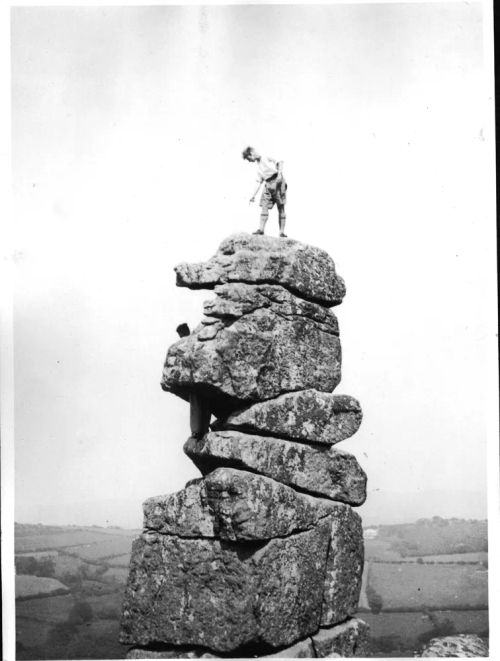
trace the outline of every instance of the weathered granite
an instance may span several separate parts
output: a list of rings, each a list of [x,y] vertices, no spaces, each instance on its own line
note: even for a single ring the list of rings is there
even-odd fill
[[[258,433],[263,433],[300,441],[333,445],[353,435],[359,428],[362,418],[362,413],[358,400],[345,395],[335,395],[311,389],[302,391],[287,393],[276,398],[256,403],[245,409],[233,413],[220,425],[224,429],[233,429]]]
[[[363,621],[357,618],[353,618],[330,628],[322,628],[312,636],[312,642],[315,652],[314,656],[321,658],[334,658],[367,657],[369,652],[369,626]]]
[[[279,315],[292,320],[297,317],[303,317],[316,322],[321,329],[335,335],[339,334],[338,322],[334,313],[329,309],[323,306],[297,297],[281,286],[268,284],[254,285],[243,283],[230,283],[223,285],[219,285],[214,288],[215,298],[204,302],[203,311],[207,318],[224,319],[235,319],[260,309],[271,308]],[[206,319],[201,323],[208,323]]]
[[[144,504],[144,529],[188,538],[199,537],[215,537],[225,540],[261,540],[284,536],[312,528],[323,518],[337,510],[336,504],[330,501],[299,493],[285,485],[263,476],[231,468],[218,468],[202,479],[194,481],[177,493],[148,499]]]
[[[362,505],[366,498],[366,475],[353,455],[336,448],[318,447],[271,437],[248,434],[236,431],[209,432],[200,441],[190,437],[184,445],[184,450],[204,475],[218,466],[231,466],[256,472],[293,487],[312,494],[353,505]]]
[[[357,618],[351,618],[344,622],[329,628],[320,628],[316,633],[301,640],[292,645],[273,653],[261,655],[257,658],[337,658],[366,657],[369,653],[369,626],[363,621]],[[156,650],[150,650],[143,648],[132,648],[126,655],[126,659],[169,659],[186,658],[190,659],[207,658],[227,658],[228,653],[218,655],[210,653],[204,648],[191,648],[171,646]]]
[[[309,531],[267,542],[237,543],[203,539],[186,539],[154,533],[143,534],[133,545],[129,577],[125,593],[120,640],[124,644],[144,647],[159,644],[199,646],[222,652],[231,651],[250,643],[284,647],[316,631],[320,624],[323,586],[331,525],[328,521]]]
[[[206,262],[197,264],[181,263],[175,269],[177,277],[177,285],[194,289],[211,288],[218,284],[229,282],[260,283],[269,283],[282,285],[300,297],[329,306],[340,304],[345,294],[345,285],[343,279],[336,274],[334,262],[325,251],[293,240],[241,233],[230,236],[222,242],[214,256]]]
[[[485,657],[489,657],[489,647],[486,640],[475,634],[459,634],[445,637],[437,637],[430,640],[423,650],[420,656],[424,658],[447,657],[463,657],[468,658]]]
[[[286,392],[311,388],[331,392],[341,379],[341,348],[338,336],[326,329],[326,325],[308,317],[282,314],[276,309],[280,306],[276,304],[269,307],[258,308],[235,319],[208,317],[188,336],[173,344],[168,350],[163,373],[162,388],[185,399],[189,399],[189,393],[194,389],[204,396],[212,411],[218,416],[223,416],[254,401],[273,398]]]
[[[321,626],[330,626],[343,621],[357,611],[361,587],[364,559],[364,549],[362,523],[359,515],[345,504],[342,509],[339,508],[331,518],[332,526],[325,578],[321,622]]]

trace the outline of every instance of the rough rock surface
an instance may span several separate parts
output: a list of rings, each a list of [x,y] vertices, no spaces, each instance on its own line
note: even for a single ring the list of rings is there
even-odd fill
[[[359,428],[362,418],[361,408],[357,399],[344,395],[335,395],[310,389],[281,395],[277,398],[256,403],[249,407],[231,414],[221,425],[223,429],[238,429],[255,433],[262,433],[302,441],[332,445],[353,435]]]
[[[236,431],[209,432],[203,439],[197,440],[190,437],[184,446],[184,450],[204,475],[220,465],[232,466],[260,473],[295,488],[323,497],[353,505],[361,505],[366,499],[366,475],[353,455],[341,450],[324,447],[315,447],[304,444],[266,436],[251,435]]]
[[[343,658],[368,656],[369,650],[369,644],[368,640],[369,628],[367,624],[358,618],[352,618],[343,623],[330,628],[319,629],[312,637],[307,637],[290,646],[270,654],[264,654],[261,658]],[[169,647],[156,650],[151,650],[139,648],[133,648],[127,653],[126,658],[131,659],[163,659],[186,658],[192,659],[205,658],[226,658],[228,654],[221,656],[213,654],[203,648]]]
[[[316,657],[321,658],[335,658],[364,657],[368,656],[369,648],[368,638],[369,630],[369,626],[364,622],[357,618],[353,618],[330,628],[323,628],[311,637]]]
[[[209,288],[227,282],[268,283],[280,284],[299,296],[329,306],[340,304],[345,294],[345,285],[343,279],[336,274],[334,262],[328,254],[321,249],[306,245],[290,239],[285,240],[267,236],[259,236],[242,233],[230,236],[222,242],[214,256],[207,262],[195,264],[181,263],[176,267],[177,285],[194,289]]]
[[[205,316],[220,319],[235,319],[260,309],[271,308],[279,315],[292,321],[296,318],[301,317],[315,321],[321,329],[335,335],[339,334],[338,322],[334,312],[318,304],[297,297],[281,286],[268,284],[258,285],[250,285],[243,283],[232,283],[216,286],[214,290],[216,297],[203,303],[203,308]]]
[[[461,634],[444,637],[439,637],[431,639],[422,652],[420,656],[426,658],[433,657],[464,657],[468,658],[483,657],[487,657],[489,653],[488,645],[485,640],[474,634]]]
[[[330,545],[326,570],[321,621],[321,626],[330,626],[341,622],[350,616],[356,613],[360,594],[364,559],[364,547],[361,517],[348,506],[344,506],[336,511],[335,516],[331,517],[332,524]]]
[[[167,353],[161,387],[187,400],[190,390],[196,389],[205,394],[214,414],[224,416],[234,410],[254,401],[272,398],[287,392],[311,388],[331,392],[341,379],[341,349],[338,335],[333,332],[331,326],[310,316],[284,313],[279,302],[266,307],[259,307],[236,318],[228,316],[223,318],[208,316],[191,334],[172,345]],[[246,297],[249,288],[244,285],[235,285],[230,289],[244,289]]]
[[[331,523],[326,522],[309,531],[267,542],[236,543],[202,539],[189,540],[155,533],[144,534],[134,542],[121,622],[121,643],[130,645],[150,646],[158,643],[207,647],[216,651],[232,651],[248,643],[260,643],[282,648],[316,631],[320,623],[323,586]]]
[[[203,479],[194,481],[178,492],[170,495],[151,498],[144,503],[144,529],[188,538],[199,537],[215,537],[225,540],[261,540],[285,536],[314,527],[320,520],[338,509],[335,504],[329,501],[298,493],[291,488],[266,477],[230,468],[218,468]]]

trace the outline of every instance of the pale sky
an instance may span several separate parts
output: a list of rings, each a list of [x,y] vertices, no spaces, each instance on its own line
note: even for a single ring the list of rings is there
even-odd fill
[[[263,153],[284,160],[289,189],[287,235],[322,248],[332,256],[348,288],[345,302],[337,308],[343,351],[343,378],[336,391],[359,398],[365,415],[360,432],[339,446],[354,453],[367,473],[371,492],[486,491],[487,342],[491,335],[491,300],[486,283],[494,270],[495,219],[491,215],[490,160],[493,125],[488,114],[480,3],[407,4],[15,8],[12,12],[12,139],[16,273],[14,335],[16,470],[16,520],[24,522],[137,525],[141,524],[141,502],[148,497],[177,490],[200,473],[181,451],[189,432],[187,403],[159,389],[163,359],[181,320],[196,326],[209,293],[176,288],[173,267],[177,262],[207,260],[228,234],[256,229],[260,209],[247,203],[255,183],[255,167],[241,159],[241,150],[250,143]],[[276,210],[269,219],[267,233],[278,235]]]

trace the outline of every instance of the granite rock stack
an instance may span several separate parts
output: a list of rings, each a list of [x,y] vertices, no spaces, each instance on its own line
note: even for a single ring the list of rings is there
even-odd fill
[[[341,351],[337,318],[330,309],[342,302],[346,287],[326,252],[293,240],[243,234],[228,237],[209,261],[199,264],[180,264],[176,269],[178,286],[213,289],[215,297],[204,304],[202,323],[168,349],[161,387],[191,403],[191,413],[208,422],[202,432],[192,433],[183,448],[202,474],[179,492],[150,498],[144,504],[144,533],[134,542],[121,623],[121,643],[131,646],[127,658],[322,657],[364,656],[367,652],[367,625],[355,616],[361,585],[363,550],[361,519],[354,509],[366,499],[366,475],[353,455],[336,445],[356,433],[363,417],[359,403],[351,396],[331,394],[341,379]]]

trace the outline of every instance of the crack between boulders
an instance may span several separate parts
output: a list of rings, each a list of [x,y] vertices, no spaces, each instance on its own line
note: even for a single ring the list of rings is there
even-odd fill
[[[333,449],[337,444],[350,438],[352,435],[335,443],[329,444],[311,441],[304,439],[292,438],[283,433],[257,429],[249,425],[245,427],[244,425],[241,426],[231,425],[231,423],[222,423],[224,426],[219,429],[214,429],[212,433],[219,433],[225,431],[234,431],[249,435],[250,436],[261,436],[267,438],[274,438],[291,442],[294,442],[311,447],[314,449],[327,452]],[[267,400],[260,400],[250,403],[244,408],[249,408],[255,404],[259,404],[276,399],[276,397],[272,397]],[[296,391],[288,391],[291,392],[300,392],[300,390]],[[237,409],[234,413],[235,414],[239,413]],[[244,410],[243,408],[238,410]]]
[[[285,535],[276,535],[272,537],[257,539],[228,539],[214,536],[198,535],[180,535],[173,533],[150,528],[144,528],[142,534],[155,534],[179,540],[188,540],[192,541],[196,540],[215,541],[241,546],[242,545],[249,547],[253,545],[259,546],[258,551],[274,539],[279,539],[284,540],[302,534],[309,532],[323,523],[327,518],[332,516],[333,512],[329,512],[318,518],[315,523],[308,528],[301,529],[297,529]]]
[[[251,309],[246,311],[242,311],[239,315],[214,312],[207,314],[205,312],[205,317],[212,318],[225,324],[219,328],[213,338],[206,338],[208,339],[199,338],[199,341],[208,341],[215,338],[220,331],[230,327],[237,321],[260,310],[269,310],[282,319],[292,322],[295,319],[305,320],[317,325],[320,331],[337,338],[340,335],[338,330],[333,330],[328,322],[319,320],[310,315],[290,312],[290,313],[275,308],[283,304],[267,299],[271,302],[267,305],[257,305]],[[213,324],[204,324],[205,328]]]
[[[328,304],[323,299],[311,297],[311,299],[303,295],[305,294],[283,283],[279,283],[274,279],[265,279],[247,280],[241,279],[235,280],[228,280],[217,284],[236,284],[238,283],[250,285],[264,285],[277,286],[281,287],[299,299],[307,302],[316,304],[326,309],[329,309],[341,304],[342,300]]]
[[[200,465],[210,466],[206,473],[202,476],[204,477],[218,468],[232,468],[271,479],[287,486],[298,493],[328,501],[348,505],[352,507],[359,507],[364,503],[354,503],[347,500],[342,500],[339,498],[332,498],[321,492],[310,491],[305,488],[277,479],[268,474],[266,474],[246,465],[240,460],[235,459],[233,460],[222,458],[204,462],[205,457],[199,456],[192,457],[187,455],[194,463],[194,459],[201,460]]]
[[[310,636],[311,643],[314,654],[317,659],[318,657],[318,650],[317,650],[313,636]],[[318,633],[317,631],[316,633]],[[318,630],[319,632],[319,629]]]

